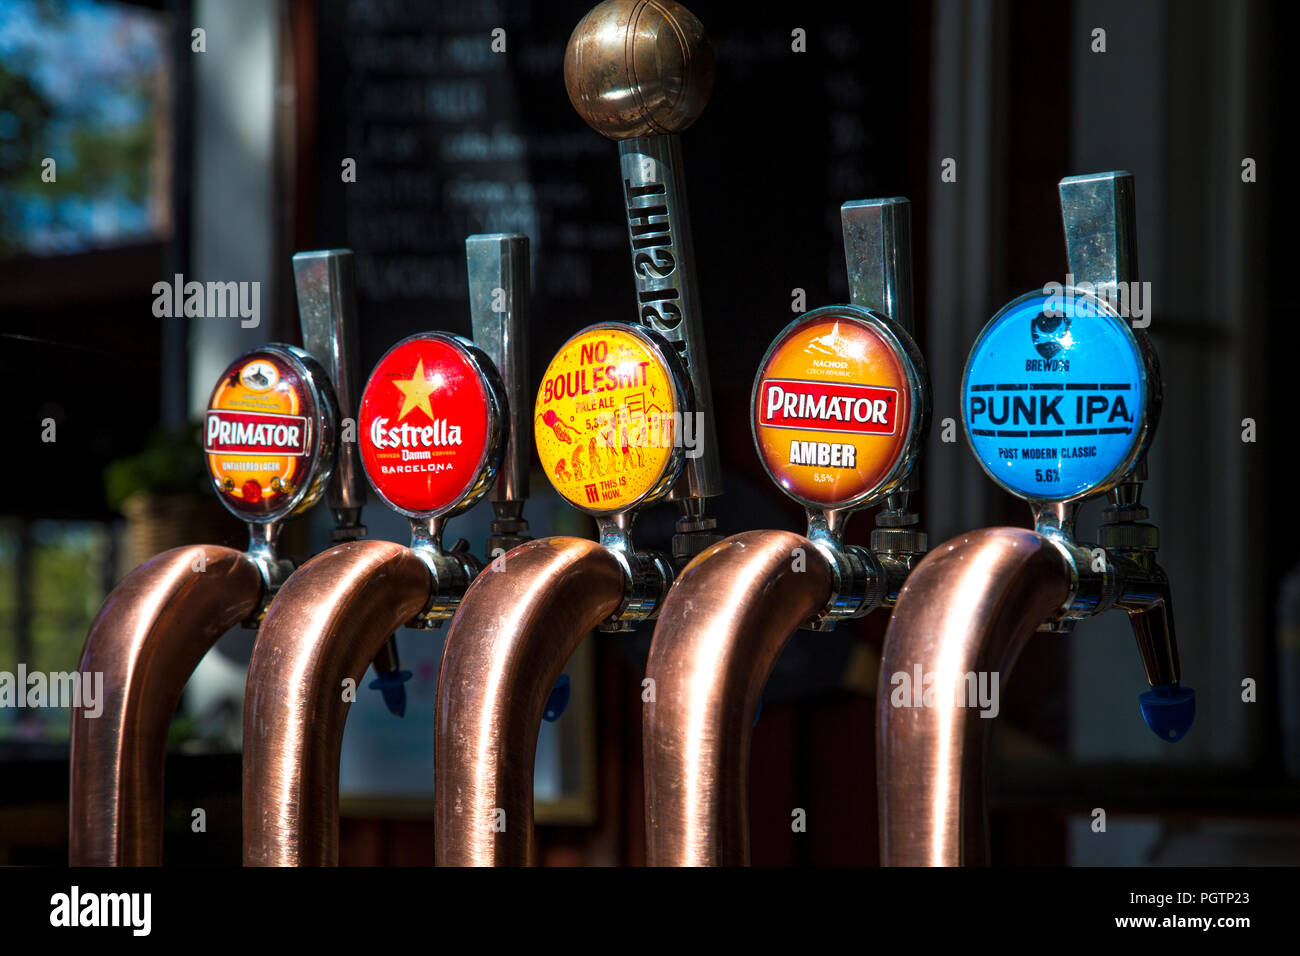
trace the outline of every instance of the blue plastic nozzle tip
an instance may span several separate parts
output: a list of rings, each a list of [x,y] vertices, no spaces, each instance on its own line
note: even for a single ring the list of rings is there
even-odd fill
[[[549,722],[554,722],[558,720],[568,705],[571,693],[570,686],[570,677],[566,674],[561,674],[550,693],[546,702],[543,719]]]
[[[1143,719],[1151,730],[1159,737],[1169,743],[1176,743],[1184,737],[1192,725],[1195,715],[1195,690],[1176,684],[1156,685],[1141,694],[1139,699]]]
[[[399,717],[404,717],[406,706],[407,697],[404,685],[413,676],[413,672],[406,670],[395,670],[382,673],[367,686],[371,689],[376,689],[381,691],[385,704],[390,713]]]

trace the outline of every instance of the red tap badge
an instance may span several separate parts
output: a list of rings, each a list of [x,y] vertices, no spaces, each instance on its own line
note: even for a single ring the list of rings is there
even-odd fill
[[[213,485],[225,507],[246,521],[261,522],[283,518],[319,498],[322,468],[333,449],[322,451],[322,431],[332,439],[333,419],[332,402],[321,399],[323,373],[316,366],[308,367],[306,354],[282,346],[269,346],[246,353],[228,367],[212,392],[204,422],[204,448]]]
[[[488,360],[468,341],[437,332],[410,337],[391,348],[375,367],[362,395],[358,425],[358,438],[363,466],[375,491],[396,510],[411,517],[426,518],[461,511],[473,504],[486,491],[499,462],[502,441],[501,418],[501,389]]]
[[[813,311],[788,326],[772,345],[756,379],[752,402],[752,422],[756,445],[767,472],[788,494],[807,506],[827,508],[859,507],[887,492],[905,472],[928,401],[916,367],[894,328],[865,310],[848,307],[830,307]]]

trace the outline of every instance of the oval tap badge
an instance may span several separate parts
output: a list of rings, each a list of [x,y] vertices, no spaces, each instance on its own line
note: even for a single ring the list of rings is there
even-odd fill
[[[257,523],[278,520],[316,503],[332,470],[336,412],[332,389],[322,368],[303,351],[287,346],[270,345],[244,354],[226,369],[210,397],[204,423],[204,446],[209,472],[221,502],[241,519]]]
[[[687,403],[684,375],[666,343],[639,327],[613,323],[591,326],[567,341],[545,371],[534,409],[535,442],[542,465],[555,490],[577,507],[595,514],[618,512],[663,495],[677,477],[683,458],[681,432]]]
[[[863,506],[893,490],[907,474],[919,444],[929,410],[928,381],[918,350],[902,329],[883,316],[853,306],[833,306],[811,311],[788,325],[770,347],[756,377],[751,404],[751,424],[759,456],[770,477],[793,498],[808,507],[834,510]]]
[[[357,434],[363,467],[376,493],[396,511],[414,519],[458,513],[472,506],[487,490],[496,474],[503,444],[504,389],[490,359],[468,340],[440,332],[413,335],[392,347],[376,365],[362,393]]]
[[[1064,502],[1111,489],[1136,463],[1149,440],[1159,388],[1149,374],[1145,350],[1127,323],[1102,299],[1067,287],[1059,293],[1037,291],[1018,298],[999,311],[982,330],[968,358],[962,382],[962,415],[967,438],[985,472],[1002,487],[1023,499]]]

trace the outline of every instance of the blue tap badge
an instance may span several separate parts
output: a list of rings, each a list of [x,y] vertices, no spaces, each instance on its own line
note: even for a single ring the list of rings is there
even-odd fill
[[[1021,498],[1045,501],[1067,501],[1109,489],[1135,465],[1147,439],[1150,383],[1143,348],[1126,322],[1101,299],[1066,287],[1060,293],[1034,292],[1016,299],[997,313],[980,334],[968,358],[962,382],[962,416],[968,440],[982,467],[996,483]]]

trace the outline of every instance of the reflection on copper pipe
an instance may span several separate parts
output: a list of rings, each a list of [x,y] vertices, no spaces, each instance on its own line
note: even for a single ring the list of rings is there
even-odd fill
[[[344,680],[350,678],[356,688],[387,637],[418,614],[430,599],[430,569],[410,549],[391,542],[368,540],[342,544],[310,560],[285,583],[267,613],[251,660],[245,699],[243,735],[244,864],[249,865],[338,865],[338,780],[341,739],[350,702],[344,700]]]
[[[992,528],[961,535],[932,550],[912,572],[898,599],[885,640],[878,693],[878,748],[877,769],[883,865],[979,865],[987,862],[987,839],[983,789],[989,721],[964,697],[936,693],[931,706],[892,706],[891,697],[903,685],[894,683],[891,675],[937,675],[944,679],[970,673],[998,673],[1000,692],[1005,692],[1008,674],[1025,643],[1040,624],[1064,605],[1070,590],[1070,571],[1062,554],[1040,534],[1022,529]]]
[[[439,678],[435,735],[435,858],[438,865],[524,865],[533,863],[533,774],[537,740],[547,698],[569,657],[589,631],[619,610],[626,587],[624,572],[611,550],[586,539],[556,537],[527,542],[505,554],[503,566],[490,566],[469,586],[447,636]]]
[[[795,629],[828,603],[832,588],[830,568],[810,540],[784,531],[752,531],[729,537],[702,552],[684,570],[665,601],[654,634],[645,676],[655,681],[655,700],[642,711],[647,812],[647,862],[651,865],[744,865],[749,860],[747,784],[751,735],[755,711],[775,660]]]
[[[198,662],[222,634],[256,611],[263,581],[256,566],[243,553],[220,546],[186,546],[162,553],[132,571],[109,595],[88,633],[80,664],[82,673],[103,673],[103,711],[93,719],[80,708],[72,709],[69,861],[72,866],[159,865],[161,861],[164,762],[167,731],[185,685]]]

